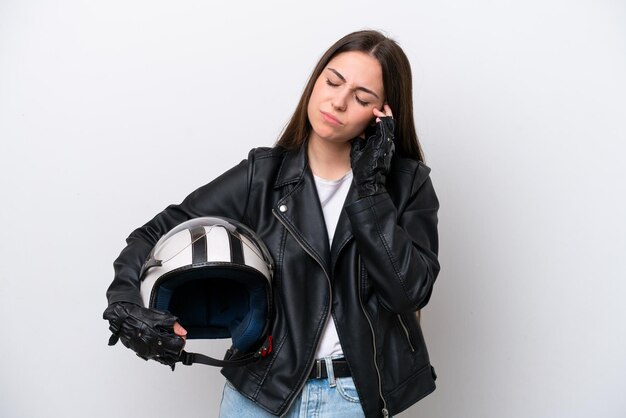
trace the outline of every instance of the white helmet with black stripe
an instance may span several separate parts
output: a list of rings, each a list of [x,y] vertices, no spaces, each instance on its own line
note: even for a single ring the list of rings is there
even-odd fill
[[[250,228],[234,220],[222,217],[201,217],[184,222],[171,230],[157,242],[141,270],[141,295],[146,307],[169,312],[178,317],[179,322],[187,331],[187,339],[204,339],[231,338],[233,346],[226,355],[227,360],[219,360],[199,354],[183,352],[181,360],[184,364],[201,363],[219,366],[229,366],[245,364],[271,352],[272,337],[268,334],[272,317],[272,282],[273,264],[270,254],[265,245]]]

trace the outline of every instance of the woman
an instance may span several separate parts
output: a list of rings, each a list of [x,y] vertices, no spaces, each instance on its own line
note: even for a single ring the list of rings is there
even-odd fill
[[[272,325],[273,353],[248,366],[221,369],[227,380],[221,406],[221,416],[346,416],[384,417],[401,412],[435,389],[435,374],[428,357],[417,314],[429,300],[438,271],[437,199],[420,150],[413,122],[410,64],[398,44],[375,31],[358,31],[339,40],[322,56],[311,76],[289,124],[274,148],[254,148],[243,162],[188,196],[180,205],[172,205],[129,236],[128,245],[115,262],[116,276],[108,292],[110,321],[113,307],[123,305],[141,312],[138,273],[141,265],[159,237],[181,222],[200,216],[223,216],[235,219],[251,227],[268,247],[276,263],[274,282],[275,317]],[[186,331],[177,323],[171,330],[183,339]]]

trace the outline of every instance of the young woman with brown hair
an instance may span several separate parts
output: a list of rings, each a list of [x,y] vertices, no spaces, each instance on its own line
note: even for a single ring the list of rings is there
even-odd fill
[[[336,42],[318,61],[291,119],[275,147],[253,149],[246,160],[188,196],[180,205],[172,205],[129,236],[128,245],[115,262],[116,276],[107,294],[110,306],[120,303],[141,305],[137,296],[139,268],[159,237],[181,222],[200,216],[225,216],[247,224],[265,242],[275,262],[273,297],[275,314],[271,327],[273,353],[247,366],[222,368],[226,380],[220,413],[221,417],[304,416],[384,417],[401,412],[435,389],[435,378],[419,324],[419,310],[428,303],[439,269],[437,227],[438,201],[423,159],[413,120],[411,69],[407,58],[397,43],[376,31],[353,32]],[[186,331],[177,323],[171,332],[183,337]]]

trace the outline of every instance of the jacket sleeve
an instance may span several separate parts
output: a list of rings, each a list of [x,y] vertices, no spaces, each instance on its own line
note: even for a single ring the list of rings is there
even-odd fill
[[[140,279],[139,274],[141,267],[159,238],[176,226],[183,222],[193,218],[205,216],[222,216],[237,220],[245,223],[248,193],[252,170],[254,150],[252,150],[248,158],[207,184],[199,188],[186,197],[180,204],[169,206],[150,221],[130,234],[126,240],[127,245],[114,262],[114,279],[107,291],[108,304],[121,301],[130,302],[143,306],[143,302],[140,293]]]
[[[433,285],[440,269],[437,257],[438,250],[437,215],[439,203],[429,176],[430,169],[420,162],[415,174],[409,199],[406,207],[399,212],[387,192],[357,200],[346,207],[360,256],[382,302],[390,310],[397,313],[418,310],[427,304],[431,296]]]

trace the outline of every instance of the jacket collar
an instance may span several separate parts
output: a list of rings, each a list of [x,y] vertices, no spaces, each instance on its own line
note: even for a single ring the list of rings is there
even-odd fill
[[[308,144],[308,140],[305,140],[301,146],[298,149],[286,151],[285,155],[274,184],[274,188],[279,188],[291,183],[300,181],[303,177],[308,164],[307,152]]]

